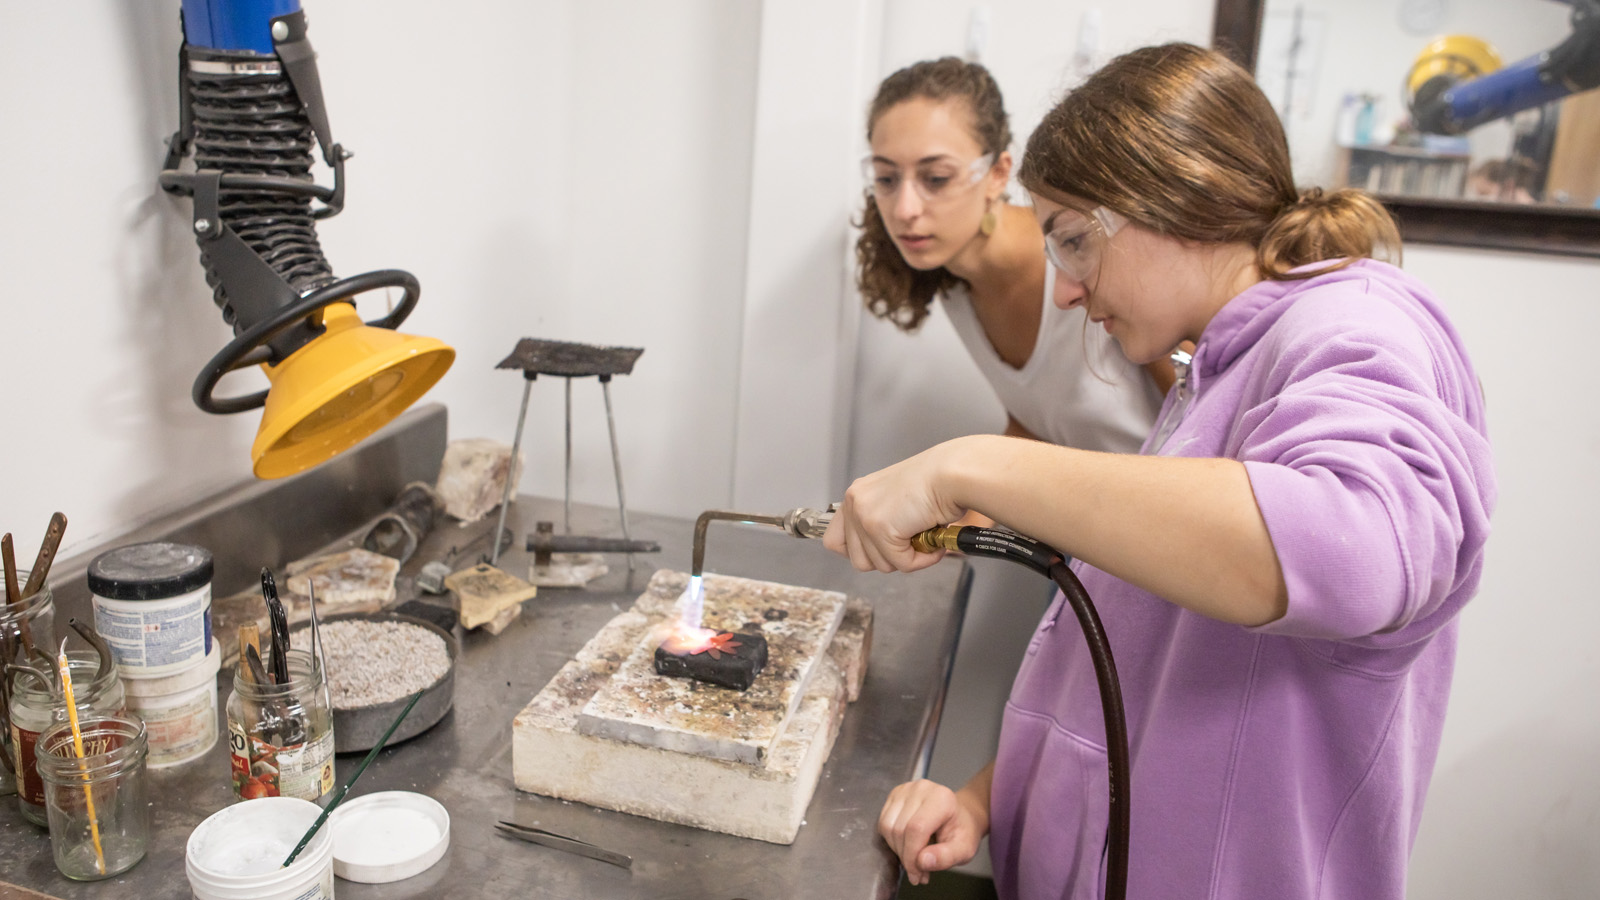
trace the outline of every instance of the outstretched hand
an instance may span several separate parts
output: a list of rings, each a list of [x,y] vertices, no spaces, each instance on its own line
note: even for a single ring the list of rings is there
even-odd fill
[[[945,463],[954,455],[953,442],[947,442],[889,467],[855,480],[848,490],[825,535],[824,544],[829,549],[849,557],[856,570],[885,572],[914,571],[931,565],[943,558],[943,552],[920,554],[910,547],[910,539],[924,530],[958,520],[966,511],[945,496],[940,481]]]
[[[901,861],[909,881],[913,885],[926,884],[931,872],[944,870],[971,860],[976,854],[981,840],[988,831],[987,804],[965,788],[959,793],[927,779],[901,784],[891,792],[880,815],[879,832]]]

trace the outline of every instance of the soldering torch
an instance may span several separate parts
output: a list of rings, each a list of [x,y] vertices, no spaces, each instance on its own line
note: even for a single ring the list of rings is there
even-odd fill
[[[1049,578],[1052,563],[1061,559],[1061,555],[1038,541],[999,528],[948,525],[934,527],[914,536],[909,543],[919,553],[932,553],[943,549],[974,555],[1006,558],[1028,566]],[[711,521],[730,521],[739,523],[772,525],[795,537],[819,540],[825,533],[840,505],[832,502],[825,510],[801,507],[776,516],[709,510],[698,516],[694,530],[692,575],[701,575],[703,571],[706,532]]]
[[[1057,583],[1078,620],[1088,646],[1100,693],[1107,740],[1109,779],[1108,861],[1105,896],[1111,900],[1123,900],[1126,892],[1130,827],[1130,762],[1124,706],[1112,654],[1101,623],[1087,593],[1061,553],[1036,540],[1001,528],[947,525],[927,529],[911,538],[910,546],[918,552],[957,551],[968,555],[998,557],[1024,565]],[[703,571],[706,531],[711,521],[719,520],[775,526],[796,537],[814,539],[823,537],[840,505],[834,502],[824,510],[797,508],[775,516],[708,510],[697,519],[694,532],[692,574],[697,582]]]
[[[806,508],[797,508],[778,516],[751,514],[718,510],[707,510],[698,517],[694,529],[693,538],[691,575],[697,577],[703,574],[706,534],[711,521],[727,521],[748,524],[773,525],[796,537],[812,539],[821,538],[825,533],[839,504],[830,504],[825,511]]]

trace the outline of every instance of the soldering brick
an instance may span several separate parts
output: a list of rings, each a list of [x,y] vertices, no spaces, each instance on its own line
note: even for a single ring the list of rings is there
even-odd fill
[[[578,730],[586,734],[692,754],[758,765],[777,743],[843,618],[847,598],[841,593],[727,576],[707,575],[704,579],[704,626],[722,632],[758,631],[767,640],[769,661],[747,691],[739,692],[684,679],[661,677],[655,670],[655,652],[663,636],[654,632],[643,637],[602,689],[585,706],[577,722]],[[688,584],[687,574],[661,571],[652,578],[639,605],[655,610],[663,623],[676,615],[676,601]]]
[[[844,684],[848,702],[854,702],[859,698],[865,679],[869,661],[873,622],[873,611],[870,603],[860,597],[850,597],[847,601],[843,617],[828,651],[829,658],[838,671]]]
[[[674,823],[782,844],[793,843],[837,734],[853,688],[858,692],[870,645],[871,605],[854,597],[782,733],[759,764],[750,764],[652,747],[579,732],[576,722],[587,704],[664,618],[669,617],[688,577],[679,573],[660,573],[635,606],[613,618],[516,717],[513,729],[513,771],[518,789]],[[841,673],[841,666],[858,673],[848,678]]]

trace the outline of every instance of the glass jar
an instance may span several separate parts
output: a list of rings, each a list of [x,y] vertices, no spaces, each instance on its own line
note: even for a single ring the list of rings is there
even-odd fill
[[[15,604],[0,603],[0,675],[7,664],[37,665],[37,661],[31,658],[27,648],[34,647],[51,654],[55,652],[54,609],[52,592],[47,584],[25,600]],[[12,730],[8,710],[0,704],[0,764],[0,797],[17,792],[17,780],[15,775],[16,749],[12,743]],[[18,571],[18,584],[25,584],[29,573],[25,571]]]
[[[323,685],[323,674],[307,650],[289,650],[287,656],[289,680],[286,684],[258,684],[246,677],[249,668],[241,663],[236,669],[233,688],[226,705],[233,789],[242,800],[278,795],[317,802],[334,788],[334,736],[332,714]]]
[[[30,673],[13,671],[11,703],[11,739],[16,750],[19,777],[17,795],[19,809],[27,819],[41,826],[47,825],[43,784],[36,769],[36,745],[40,736],[53,724],[66,721],[66,710],[53,667],[47,672],[40,672],[49,678],[43,685]],[[94,651],[74,650],[67,653],[74,689],[74,697],[80,720],[126,715],[125,695],[115,664],[101,669],[99,656]],[[41,663],[36,660],[34,666],[36,670]]]
[[[79,759],[69,722],[52,725],[38,738],[37,768],[43,784],[52,849],[57,869],[68,878],[84,881],[108,878],[128,870],[145,856],[149,829],[149,808],[145,796],[146,729],[138,718],[92,717],[78,720],[84,755]]]

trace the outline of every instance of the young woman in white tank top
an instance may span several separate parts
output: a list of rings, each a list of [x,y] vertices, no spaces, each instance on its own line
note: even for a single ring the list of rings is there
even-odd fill
[[[1173,374],[1165,360],[1140,369],[1127,361],[1114,341],[1097,328],[1087,328],[1082,309],[1061,310],[1052,302],[1053,278],[1044,256],[1042,235],[1031,209],[1006,203],[1004,193],[1013,163],[1007,119],[998,87],[983,66],[953,58],[921,62],[896,72],[883,81],[869,113],[868,135],[872,151],[862,165],[869,185],[858,247],[858,284],[871,311],[910,332],[922,323],[935,296],[1007,411],[1006,433],[1095,451],[1136,452],[1150,429]]]

